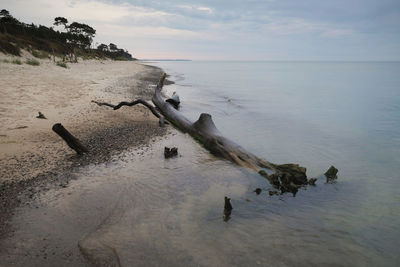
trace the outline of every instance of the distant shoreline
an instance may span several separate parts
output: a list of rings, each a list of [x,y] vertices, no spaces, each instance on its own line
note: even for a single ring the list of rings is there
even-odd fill
[[[192,61],[194,60],[188,59],[138,59],[136,60],[143,61]]]

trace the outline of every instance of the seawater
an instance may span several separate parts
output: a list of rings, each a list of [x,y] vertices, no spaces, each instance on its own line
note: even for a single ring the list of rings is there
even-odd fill
[[[150,63],[164,69],[176,83],[165,87],[166,94],[179,93],[182,103],[181,112],[195,122],[203,111],[211,114],[216,125],[223,134],[255,154],[275,163],[298,163],[306,167],[308,177],[319,177],[316,186],[300,190],[294,198],[291,194],[269,196],[268,191],[271,187],[263,177],[212,155],[189,136],[170,128],[170,134],[151,143],[151,148],[134,149],[108,163],[88,166],[78,170],[67,188],[50,190],[42,194],[34,204],[37,208],[24,207],[17,211],[12,223],[18,230],[7,243],[6,256],[1,257],[4,265],[42,266],[69,263],[75,266],[86,266],[81,251],[93,262],[105,265],[140,266],[399,266],[400,226],[400,62],[193,62],[158,62]],[[331,164],[339,169],[338,180],[333,184],[326,184],[323,174]],[[230,220],[223,221],[224,196],[230,196],[233,208]],[[178,146],[179,157],[163,159],[163,146]],[[252,191],[258,187],[264,190],[259,196]],[[46,251],[46,259],[34,256]]]
[[[162,67],[176,83],[167,88],[178,92],[183,102],[181,111],[192,120],[196,120],[201,112],[211,113],[218,128],[227,136],[257,154],[276,162],[295,161],[310,167],[313,176],[332,163],[341,166],[342,175],[346,174],[348,168],[358,173],[363,171],[379,177],[391,177],[398,174],[400,163],[400,63],[394,62],[217,62],[193,62],[160,62],[154,65]]]
[[[320,179],[317,192],[303,191],[288,207],[285,198],[274,213],[266,212],[259,216],[267,218],[279,215],[281,229],[276,229],[266,221],[260,220],[256,230],[249,226],[247,232],[258,232],[252,237],[257,241],[241,253],[251,253],[269,242],[278,242],[279,246],[270,245],[282,253],[272,265],[281,263],[297,254],[300,260],[307,256],[309,262],[297,261],[295,265],[334,263],[340,265],[392,265],[400,264],[398,253],[400,241],[400,62],[209,62],[205,61],[177,62],[172,61],[155,63],[167,72],[176,83],[166,88],[170,91],[175,91],[180,95],[182,103],[181,111],[194,121],[202,112],[211,113],[216,125],[224,135],[265,159],[278,163],[296,162],[307,168],[308,177],[318,176],[332,164],[339,169],[339,179],[336,185],[327,185]],[[259,226],[266,232],[277,231],[282,238],[278,241],[268,238],[260,240]],[[267,255],[271,253],[271,249],[262,249],[260,253]],[[321,256],[325,259],[317,263],[312,259]],[[269,199],[260,205],[270,206]]]

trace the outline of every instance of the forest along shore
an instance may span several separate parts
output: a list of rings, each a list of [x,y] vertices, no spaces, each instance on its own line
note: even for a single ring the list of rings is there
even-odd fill
[[[53,186],[65,187],[71,176],[67,174],[76,167],[92,163],[104,162],[125,149],[147,143],[153,137],[165,134],[165,128],[158,127],[158,121],[145,107],[137,106],[114,111],[110,108],[97,106],[90,100],[105,101],[112,103],[139,98],[150,100],[153,93],[152,85],[156,84],[162,72],[159,68],[143,65],[138,62],[128,61],[90,60],[68,65],[68,69],[58,66],[48,59],[39,60],[40,65],[12,64],[14,60],[27,61],[33,56],[24,51],[22,58],[0,54],[0,122],[0,237],[8,231],[7,222],[16,206],[34,197],[35,193]],[[78,157],[74,151],[67,147],[64,141],[51,130],[53,123],[61,123],[90,149],[90,154]],[[47,119],[37,118],[40,111]]]

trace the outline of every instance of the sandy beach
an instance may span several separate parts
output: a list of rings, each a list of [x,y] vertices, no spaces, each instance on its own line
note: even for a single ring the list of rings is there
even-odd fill
[[[114,111],[107,107],[101,107],[91,102],[92,100],[105,101],[112,103],[139,98],[150,99],[152,94],[151,86],[159,79],[162,70],[130,61],[92,60],[80,60],[77,64],[67,63],[68,69],[58,66],[48,59],[42,59],[39,66],[24,64],[20,65],[4,62],[5,59],[11,62],[14,58],[0,53],[0,92],[2,96],[0,100],[0,163],[1,205],[0,209],[1,219],[1,232],[5,232],[5,223],[14,207],[23,201],[23,197],[33,198],[33,192],[26,189],[31,187],[46,188],[48,183],[65,186],[69,179],[54,181],[56,176],[76,166],[107,161],[113,155],[134,146],[146,143],[154,136],[164,134],[165,129],[158,127],[158,122],[148,110],[139,106]],[[79,157],[50,129],[54,123],[61,123],[73,134],[89,147],[90,154]],[[29,58],[34,58],[25,51],[23,57],[19,59],[24,63]],[[47,119],[36,118],[40,110]]]
[[[400,266],[400,52],[400,1],[214,1],[8,0],[0,2],[0,266],[48,267],[129,266],[195,267],[204,266],[269,266],[286,267],[333,266],[351,267]]]

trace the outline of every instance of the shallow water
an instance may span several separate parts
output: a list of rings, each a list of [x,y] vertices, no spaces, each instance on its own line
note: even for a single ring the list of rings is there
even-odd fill
[[[309,245],[299,247],[289,253],[301,257],[312,258],[316,256],[312,248],[318,247],[320,256],[328,263],[366,265],[393,265],[400,263],[397,254],[400,235],[400,125],[400,62],[194,62],[160,62],[155,65],[161,67],[175,79],[176,85],[169,86],[168,91],[177,91],[183,103],[182,112],[195,121],[201,111],[210,113],[221,132],[249,150],[271,161],[279,163],[297,162],[306,167],[308,176],[318,176],[332,164],[339,168],[339,183],[324,192],[302,192],[291,206],[297,212],[293,223],[310,229],[300,234],[296,229],[285,229],[286,235],[296,235]],[[279,222],[285,224],[292,212],[279,210],[278,214],[283,216]],[[290,258],[287,251],[281,251],[281,259]],[[305,212],[303,204],[309,209]]]
[[[181,97],[183,113],[195,121],[201,112],[210,112],[222,133],[257,154],[275,163],[297,162],[306,167],[308,176],[319,176],[317,186],[301,190],[296,196],[286,195],[270,197],[266,191],[271,187],[264,178],[211,155],[188,136],[173,130],[171,134],[153,143],[150,149],[133,150],[110,163],[81,168],[67,188],[48,190],[30,205],[17,211],[14,222],[18,230],[7,248],[8,258],[2,258],[2,262],[28,266],[85,265],[77,245],[94,262],[119,263],[124,266],[395,266],[400,264],[398,253],[400,230],[399,160],[400,120],[399,63],[298,63],[260,62],[157,62],[177,83],[166,88],[167,92],[177,91]],[[321,174],[332,164],[339,168],[339,178],[336,184],[325,184]],[[233,212],[229,221],[223,222],[223,196],[232,198]],[[163,157],[163,146],[178,146],[180,157],[165,160]],[[258,197],[253,191],[257,186],[265,190]]]

